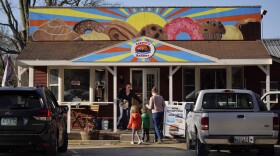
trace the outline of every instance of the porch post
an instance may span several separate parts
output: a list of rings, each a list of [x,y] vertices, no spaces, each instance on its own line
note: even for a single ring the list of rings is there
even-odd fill
[[[259,65],[258,67],[266,74],[266,91],[264,92],[269,92],[270,90],[270,65],[266,65],[266,67],[264,66]],[[267,105],[267,109],[270,110],[270,96],[268,96],[266,97]]]
[[[172,66],[169,66],[169,103],[170,105],[173,100],[173,81],[172,70]]]
[[[270,90],[270,65],[267,65],[266,78],[266,92],[269,92]],[[267,109],[270,110],[270,96],[267,96],[267,100],[266,98],[267,102]]]
[[[114,132],[117,132],[117,68],[118,67],[114,66],[114,73],[113,77],[114,75],[113,80],[114,78],[113,82],[114,96],[113,100],[114,98],[114,105],[113,103],[114,114],[113,112],[114,118],[113,117],[114,123]]]
[[[31,66],[29,68],[29,87],[34,87],[34,68],[35,67]]]
[[[169,103],[170,105],[173,100],[173,76],[178,70],[181,66],[177,66],[173,71],[172,66],[169,66]]]
[[[114,89],[113,94],[113,131],[116,132],[117,132],[117,68],[118,67],[114,66],[113,71],[110,67],[106,66],[107,70],[113,75],[113,91]]]
[[[59,83],[58,88],[58,100],[60,103],[64,100],[61,99],[64,99],[64,94],[63,96],[64,92],[63,90],[64,86],[64,72],[63,68],[60,67],[58,70],[59,74],[58,79],[58,85]]]
[[[90,87],[89,94],[90,92],[89,99],[90,102],[94,102],[94,93],[95,95],[94,90],[95,75],[95,71],[93,67],[91,67],[90,70]]]

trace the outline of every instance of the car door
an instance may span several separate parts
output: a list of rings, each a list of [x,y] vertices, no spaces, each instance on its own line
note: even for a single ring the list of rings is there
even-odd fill
[[[58,129],[58,133],[59,137],[58,140],[60,144],[63,140],[63,133],[65,129],[66,131],[66,123],[64,119],[64,115],[61,110],[54,95],[48,90],[45,90],[46,95],[50,104],[51,110],[52,108],[53,117],[55,118],[55,122],[56,126]]]

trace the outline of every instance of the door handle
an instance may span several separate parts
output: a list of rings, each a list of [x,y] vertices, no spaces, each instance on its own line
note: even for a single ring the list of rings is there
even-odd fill
[[[245,118],[245,115],[237,115],[237,118]]]

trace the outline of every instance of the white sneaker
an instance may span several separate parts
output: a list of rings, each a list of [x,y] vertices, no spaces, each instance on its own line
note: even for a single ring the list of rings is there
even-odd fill
[[[132,140],[131,144],[135,144]]]
[[[142,141],[138,141],[138,145],[143,143],[142,142]]]

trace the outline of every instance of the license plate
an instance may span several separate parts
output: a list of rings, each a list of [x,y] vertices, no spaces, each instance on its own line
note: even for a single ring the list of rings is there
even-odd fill
[[[16,126],[17,124],[17,118],[2,118],[1,121],[1,125],[4,126]]]
[[[249,136],[234,136],[234,143],[246,144],[250,143],[249,140]]]

